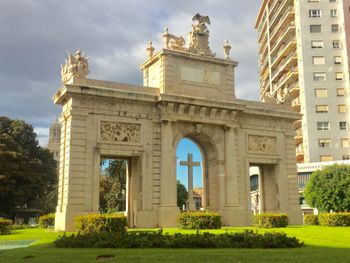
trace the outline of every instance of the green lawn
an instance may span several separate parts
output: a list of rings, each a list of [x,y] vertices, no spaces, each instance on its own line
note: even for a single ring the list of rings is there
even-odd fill
[[[295,236],[305,242],[306,246],[302,248],[292,249],[59,249],[54,247],[52,243],[60,234],[49,230],[39,229],[34,229],[16,230],[13,234],[5,236],[0,236],[0,242],[7,240],[37,240],[33,245],[27,248],[23,248],[10,250],[0,250],[0,263],[23,262],[82,262],[86,263],[91,262],[101,262],[95,259],[100,255],[114,255],[112,259],[102,261],[105,262],[189,262],[193,263],[200,262],[238,262],[242,263],[249,262],[269,262],[267,263],[279,262],[308,263],[337,262],[341,263],[350,262],[350,227],[331,227],[309,226],[291,226],[287,228],[276,229],[282,231],[291,236]],[[253,228],[224,228],[221,230],[213,230],[210,232],[235,231],[241,231],[244,229],[255,229]],[[164,232],[170,233],[179,232],[178,229],[164,229]],[[275,230],[258,230],[261,231],[277,231]],[[192,232],[180,230],[180,232]]]

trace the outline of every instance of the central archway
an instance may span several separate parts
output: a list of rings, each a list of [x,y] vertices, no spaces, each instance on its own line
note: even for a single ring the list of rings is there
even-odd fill
[[[221,200],[220,190],[222,182],[219,178],[224,176],[224,161],[223,156],[220,155],[218,148],[223,147],[223,141],[222,136],[224,132],[222,129],[222,134],[219,132],[215,132],[215,129],[204,126],[206,125],[196,124],[178,123],[177,130],[178,132],[175,137],[174,144],[174,149],[177,150],[180,143],[183,139],[187,139],[194,143],[200,151],[202,158],[202,198],[201,207],[204,209],[209,209],[215,211],[219,211],[223,205],[224,200]],[[178,166],[179,160],[175,158]]]

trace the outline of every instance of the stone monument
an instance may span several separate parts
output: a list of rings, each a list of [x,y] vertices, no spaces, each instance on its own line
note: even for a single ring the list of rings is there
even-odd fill
[[[259,211],[287,213],[291,224],[301,224],[302,220],[298,196],[296,172],[293,123],[300,116],[285,107],[235,98],[234,70],[238,63],[230,58],[230,46],[227,41],[223,47],[223,59],[216,57],[209,47],[209,17],[195,14],[187,47],[183,37],[172,35],[167,28],[162,36],[164,47],[156,53],[151,41],[147,48],[147,59],[142,65],[144,85],[140,86],[97,80],[87,79],[88,69],[87,59],[80,51],[68,57],[62,72],[63,85],[53,98],[55,104],[62,105],[61,124],[61,139],[58,196],[55,230],[74,230],[74,217],[99,211],[99,183],[100,161],[102,157],[110,157],[128,159],[129,165],[127,196],[127,214],[130,227],[164,227],[175,226],[176,217],[179,213],[176,196],[176,151],[179,140],[190,137],[201,148],[203,155],[203,207],[220,213],[223,217],[223,224],[229,226],[250,225],[253,212],[250,208],[249,168],[253,165],[259,166],[262,173],[259,179],[261,189]]]

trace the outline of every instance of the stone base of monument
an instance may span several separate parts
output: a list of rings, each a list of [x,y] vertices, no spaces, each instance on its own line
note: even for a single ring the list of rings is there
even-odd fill
[[[154,228],[158,227],[157,220],[157,213],[153,211],[139,211],[137,212],[136,221],[136,225],[133,227],[138,228]]]
[[[238,207],[227,207],[218,213],[222,215],[222,222],[223,226],[242,226],[251,225],[252,218],[253,214],[253,211],[247,210],[242,209]]]
[[[285,212],[288,216],[288,220],[289,220],[288,224],[291,225],[302,225],[303,223],[303,219],[302,212],[299,210],[289,210]]]
[[[179,208],[174,206],[170,207],[166,206],[162,206],[158,207],[158,227],[175,227],[177,226],[176,219],[179,213],[180,213]]]
[[[75,207],[73,206],[69,206],[69,207],[61,211],[56,211],[55,216],[55,231],[76,231],[75,226],[75,221],[74,219],[78,216],[85,215],[91,213],[98,213],[97,211],[95,212],[92,211],[88,212],[83,212],[78,210],[77,208],[81,208],[79,206]]]

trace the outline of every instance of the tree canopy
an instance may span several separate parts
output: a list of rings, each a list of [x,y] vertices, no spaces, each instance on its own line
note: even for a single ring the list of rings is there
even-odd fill
[[[315,171],[311,176],[306,186],[304,194],[306,200],[309,205],[318,209],[319,210],[324,212],[332,210],[336,212],[341,212],[350,211],[350,165],[339,165],[335,164],[335,165],[325,167],[323,170]]]
[[[106,167],[105,172],[100,178],[100,208],[103,212],[114,211],[124,211],[126,208],[126,176],[127,162],[126,160],[112,159],[107,159],[103,161],[101,165]]]
[[[177,182],[177,205],[181,210],[184,204],[185,206],[188,198],[188,193],[186,188],[178,179]]]
[[[57,181],[56,164],[51,153],[38,145],[37,136],[33,131],[33,127],[20,120],[14,120],[0,116],[0,216],[12,217],[15,208],[40,208],[36,206],[43,203],[46,198],[54,189]]]

